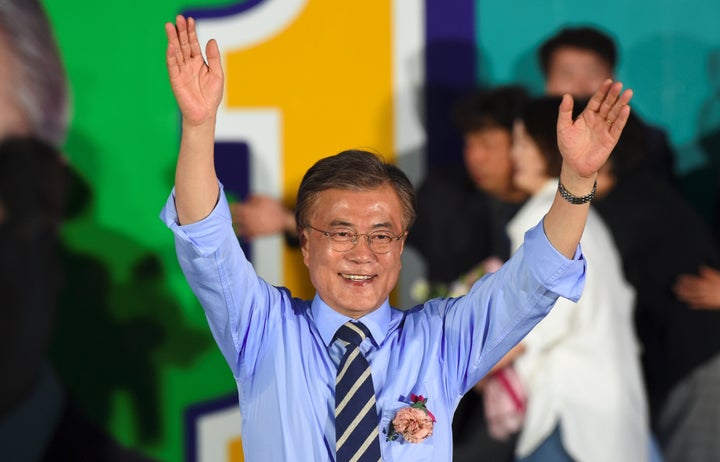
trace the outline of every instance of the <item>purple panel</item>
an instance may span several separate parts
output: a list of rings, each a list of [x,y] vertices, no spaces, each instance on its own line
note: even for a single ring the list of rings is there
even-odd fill
[[[246,198],[250,190],[249,178],[250,172],[249,146],[243,142],[215,142],[215,167],[218,178],[222,183],[229,200],[242,200]],[[252,248],[249,243],[241,240],[241,245],[244,252],[248,259],[252,262]]]
[[[248,0],[234,5],[222,7],[199,8],[186,10],[181,14],[198,19],[203,18],[207,19],[212,18],[217,18],[229,16],[241,13],[250,9],[266,0]]]
[[[223,183],[226,191],[232,199],[240,200],[245,199],[248,194],[250,189],[249,184],[249,148],[247,144],[243,142],[215,142],[215,166],[219,180]]]
[[[477,49],[475,39],[475,0],[469,0],[426,0],[425,49],[425,118],[427,134],[427,161],[428,167],[462,163],[462,139],[453,122],[452,111],[455,104],[461,97],[476,85],[476,71]]]

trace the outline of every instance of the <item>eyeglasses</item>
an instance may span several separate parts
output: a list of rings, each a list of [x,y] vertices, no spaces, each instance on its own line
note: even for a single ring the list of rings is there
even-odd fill
[[[405,230],[399,235],[394,235],[385,230],[380,230],[369,233],[357,233],[349,229],[341,229],[334,231],[327,231],[316,228],[310,225],[305,226],[320,233],[327,237],[333,250],[339,252],[347,252],[354,248],[358,241],[360,236],[364,236],[367,240],[370,249],[377,254],[384,254],[389,252],[393,243],[401,239],[407,234]]]

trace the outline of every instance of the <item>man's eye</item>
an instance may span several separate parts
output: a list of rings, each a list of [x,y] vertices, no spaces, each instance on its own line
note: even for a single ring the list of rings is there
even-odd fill
[[[393,236],[388,233],[375,233],[371,235],[371,239],[379,243],[387,243],[392,241],[393,237]]]
[[[355,235],[353,232],[349,231],[336,231],[331,233],[332,236],[338,239],[343,240],[351,240],[353,239]]]

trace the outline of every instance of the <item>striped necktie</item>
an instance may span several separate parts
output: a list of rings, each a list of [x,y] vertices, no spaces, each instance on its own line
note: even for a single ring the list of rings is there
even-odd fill
[[[348,321],[337,330],[336,337],[346,345],[346,351],[340,363],[336,379],[335,403],[336,447],[336,462],[377,462],[381,460],[378,426],[379,424],[374,389],[369,365],[358,346],[370,333],[362,323],[355,323]]]

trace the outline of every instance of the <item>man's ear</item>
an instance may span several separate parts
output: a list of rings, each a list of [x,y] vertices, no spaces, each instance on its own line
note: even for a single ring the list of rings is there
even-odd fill
[[[307,256],[309,251],[308,247],[309,243],[308,229],[304,228],[298,231],[299,245],[303,256],[303,260],[305,260]]]

